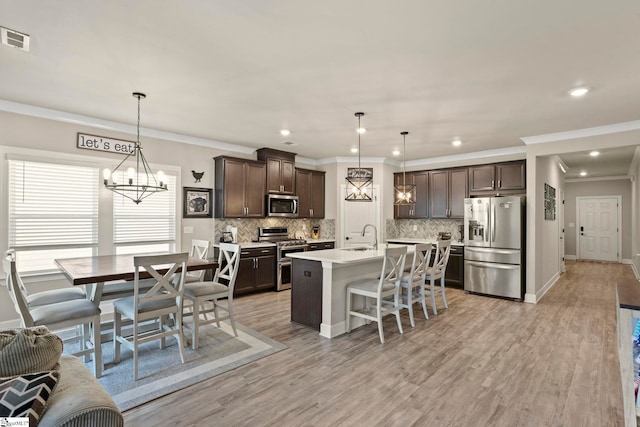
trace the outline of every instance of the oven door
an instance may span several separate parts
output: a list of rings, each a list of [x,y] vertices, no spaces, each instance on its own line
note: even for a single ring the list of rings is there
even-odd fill
[[[287,246],[279,247],[278,252],[277,284],[276,289],[278,291],[289,289],[291,288],[291,274],[292,270],[291,265],[292,263],[291,258],[288,257],[287,254],[306,251],[308,249],[308,245]]]

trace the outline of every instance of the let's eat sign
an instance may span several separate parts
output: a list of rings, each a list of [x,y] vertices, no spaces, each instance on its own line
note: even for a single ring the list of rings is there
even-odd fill
[[[117,153],[126,155],[134,152],[136,143],[132,141],[123,140],[87,134],[79,133],[77,135],[77,148],[86,149],[97,151]]]

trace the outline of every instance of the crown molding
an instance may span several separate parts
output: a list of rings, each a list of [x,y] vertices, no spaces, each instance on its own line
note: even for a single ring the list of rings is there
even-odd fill
[[[4,111],[19,114],[40,118],[107,130],[136,135],[136,126],[100,119],[93,117],[64,112],[30,105],[17,103],[0,99],[0,111]],[[256,150],[252,148],[209,139],[199,138],[181,134],[140,127],[140,134],[143,136],[219,149],[222,150],[246,154],[252,154]]]
[[[640,130],[640,120],[625,122],[614,124],[582,129],[526,137],[519,138],[528,145],[559,141],[589,137],[609,134],[636,130]]]
[[[623,180],[632,180],[632,177],[628,175],[621,175],[619,176],[610,176],[596,177],[574,178],[566,178],[564,183],[576,183],[594,181],[600,181]]]
[[[410,167],[421,166],[451,162],[476,160],[502,156],[508,156],[512,155],[519,158],[524,159],[526,156],[526,149],[525,145],[520,147],[513,147],[509,148],[480,151],[447,156],[436,157],[409,161],[406,162],[406,166]]]

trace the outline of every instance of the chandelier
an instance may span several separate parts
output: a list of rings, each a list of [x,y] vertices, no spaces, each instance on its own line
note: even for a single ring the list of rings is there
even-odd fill
[[[117,166],[112,172],[109,168],[103,170],[104,185],[108,189],[129,199],[138,204],[144,199],[154,193],[168,190],[165,176],[162,171],[158,171],[157,176],[152,173],[149,165],[143,154],[140,139],[140,100],[146,98],[144,93],[135,92],[131,95],[138,99],[137,137],[134,150],[127,155]],[[135,161],[135,167],[131,166],[126,169],[126,178],[124,170],[125,163],[131,164]],[[122,180],[120,184],[116,179]]]
[[[402,183],[398,183],[394,188],[394,195],[395,193],[394,202],[395,205],[411,205],[415,204],[415,184],[407,184],[406,179],[406,162],[405,158],[406,148],[406,135],[410,132],[404,131],[400,133],[403,137],[403,168]]]
[[[346,190],[345,201],[373,201],[371,196],[373,187],[372,174],[371,169],[363,169],[361,165],[360,148],[361,136],[366,130],[361,127],[361,117],[365,114],[361,112],[354,113],[358,120],[358,126],[357,130],[358,136],[358,168],[348,168],[348,172],[346,178]]]

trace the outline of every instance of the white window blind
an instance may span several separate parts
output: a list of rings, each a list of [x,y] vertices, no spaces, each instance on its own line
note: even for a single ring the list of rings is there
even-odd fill
[[[153,194],[137,205],[130,200],[114,193],[113,209],[114,231],[114,243],[117,254],[156,251],[170,251],[174,249],[176,240],[176,176],[166,175],[168,190]],[[123,177],[118,178],[123,182]]]
[[[18,160],[9,160],[9,246],[15,248],[18,253],[18,267],[21,272],[36,272],[57,271],[53,260],[60,257],[92,255],[97,247],[98,237],[98,196],[99,168]]]

